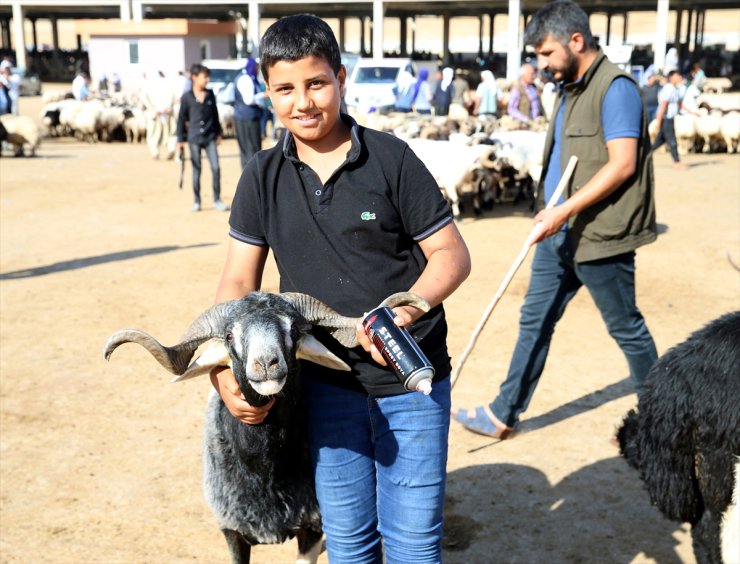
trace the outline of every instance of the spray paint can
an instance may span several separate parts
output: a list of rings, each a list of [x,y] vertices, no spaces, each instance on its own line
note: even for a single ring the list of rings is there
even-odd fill
[[[363,326],[369,338],[395,372],[399,379],[407,390],[420,392],[426,395],[431,393],[434,368],[409,333],[403,328],[396,325],[393,321],[395,316],[391,309],[385,306],[381,306],[369,312],[363,320]]]

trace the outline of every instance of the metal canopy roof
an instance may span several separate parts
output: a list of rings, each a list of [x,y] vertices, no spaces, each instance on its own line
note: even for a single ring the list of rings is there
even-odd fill
[[[385,17],[396,17],[422,15],[476,16],[483,14],[500,14],[508,12],[509,0],[489,0],[443,1],[429,0],[425,1],[392,1],[383,3]],[[373,2],[267,2],[259,4],[261,18],[276,18],[290,14],[310,12],[323,17],[372,17]],[[144,3],[144,18],[184,18],[226,20],[233,19],[233,13],[240,10],[246,16],[248,9],[247,2],[235,3],[202,2],[198,3],[176,2],[155,3]],[[43,19],[52,18],[65,19],[110,18],[116,19],[120,17],[120,2],[111,5],[86,3],[66,6],[52,0],[44,4],[36,0],[25,3],[21,0],[25,17],[29,19]],[[578,2],[587,13],[623,13],[633,11],[656,11],[658,0],[582,0]],[[737,9],[738,0],[670,0],[670,10],[681,10]],[[549,0],[522,0],[521,9],[524,14],[530,14],[546,4]],[[3,0],[0,6],[0,17],[10,18],[12,14],[11,1]]]

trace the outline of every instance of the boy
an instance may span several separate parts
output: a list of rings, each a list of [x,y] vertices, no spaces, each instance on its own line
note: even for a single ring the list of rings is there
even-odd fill
[[[206,88],[210,75],[210,69],[200,64],[194,64],[191,69],[192,90],[183,94],[181,98],[181,105],[177,125],[178,153],[185,146],[186,137],[190,148],[193,171],[193,181],[194,203],[191,211],[197,212],[201,210],[200,185],[201,161],[201,148],[204,148],[210,164],[212,175],[214,207],[221,211],[228,211],[228,206],[220,200],[220,170],[218,158],[217,145],[221,143],[222,136],[215,96],[211,90]]]
[[[441,302],[455,290],[470,273],[470,256],[434,179],[405,143],[385,133],[364,129],[339,111],[346,77],[335,37],[326,22],[306,14],[279,19],[267,30],[260,45],[261,68],[275,113],[287,130],[280,145],[257,153],[249,162],[240,179],[233,204],[228,255],[217,294],[217,301],[235,299],[259,288],[268,251],[272,249],[280,274],[280,291],[306,292],[346,315],[361,316],[394,292],[407,290],[423,296],[433,308],[427,315],[412,307],[395,308],[396,324],[408,327],[437,370],[431,394],[406,391],[358,326],[358,336],[363,346],[347,350],[325,335],[316,336],[353,368],[351,373],[332,371],[306,362],[301,369],[310,448],[329,557],[332,562],[381,562],[383,549],[388,562],[440,562],[450,396],[450,362],[446,347],[446,323]],[[210,378],[232,414],[247,424],[259,424],[271,406],[253,408],[243,400],[230,369],[215,369]]]

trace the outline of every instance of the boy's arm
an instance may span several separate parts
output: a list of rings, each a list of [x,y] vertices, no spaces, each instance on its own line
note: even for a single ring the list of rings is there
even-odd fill
[[[217,292],[215,302],[219,303],[224,301],[238,299],[251,292],[259,290],[269,248],[260,246],[252,245],[230,238],[226,261]],[[258,424],[262,422],[273,404],[274,400],[261,407],[254,407],[246,402],[240,390],[232,371],[224,367],[220,367],[211,371],[210,375],[212,384],[221,397],[230,413],[245,424]]]
[[[218,109],[216,101],[215,94],[212,93],[213,99],[213,117],[215,125],[216,131],[216,137],[219,143],[223,136],[223,131],[221,126],[221,122],[220,122]]]
[[[468,249],[456,225],[452,222],[418,243],[428,261],[421,275],[409,291],[421,296],[433,307],[441,303],[457,289],[470,273],[471,261]],[[408,326],[425,313],[411,306],[394,307],[395,318],[394,322],[400,326]],[[374,360],[382,365],[386,363],[376,348],[371,343],[364,331],[362,324],[358,324],[357,335],[360,344],[365,350],[370,352]]]
[[[181,99],[181,104],[178,116],[176,128],[176,135],[179,147],[181,147],[185,144],[187,136],[187,128],[186,124],[188,117],[188,109],[189,111],[188,99],[184,94]]]

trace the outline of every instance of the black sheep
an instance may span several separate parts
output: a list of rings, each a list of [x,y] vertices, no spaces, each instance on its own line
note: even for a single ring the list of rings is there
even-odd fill
[[[691,523],[694,554],[699,563],[722,563],[723,516],[730,506],[733,494],[734,470],[740,454],[740,312],[733,312],[719,318],[694,333],[685,341],[666,352],[652,367],[637,409],[628,413],[618,433],[621,452],[631,466],[638,469],[652,501],[668,519]],[[737,558],[740,562],[740,548],[735,547]]]

